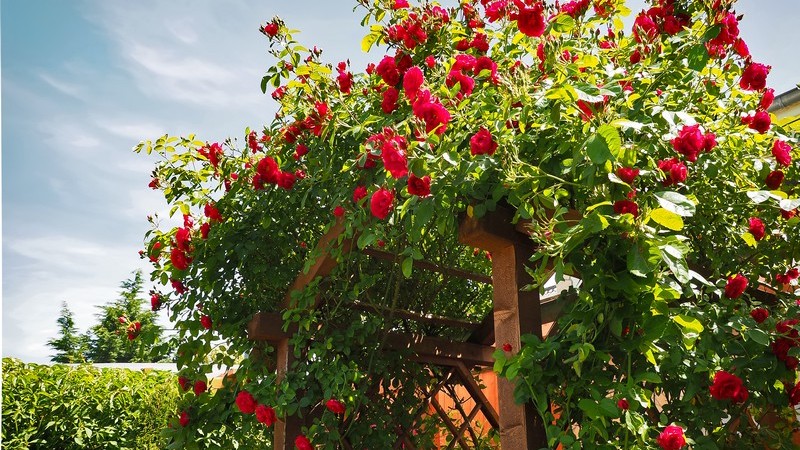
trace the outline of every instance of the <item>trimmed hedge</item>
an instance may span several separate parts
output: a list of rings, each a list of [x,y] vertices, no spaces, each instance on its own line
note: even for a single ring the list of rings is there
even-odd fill
[[[162,449],[167,444],[160,434],[170,420],[175,418],[180,395],[175,375],[167,372],[153,371],[136,371],[125,369],[98,369],[88,365],[75,366],[26,364],[16,359],[2,358],[2,448],[7,449]]]

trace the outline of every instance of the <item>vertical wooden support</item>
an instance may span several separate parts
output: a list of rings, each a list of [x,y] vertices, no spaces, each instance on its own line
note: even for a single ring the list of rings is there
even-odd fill
[[[462,243],[490,251],[492,256],[494,338],[497,346],[509,343],[516,352],[520,347],[522,334],[534,333],[541,337],[541,310],[538,291],[520,291],[531,280],[523,267],[532,254],[532,243],[516,231],[511,223],[512,215],[509,211],[499,210],[481,219],[463,218],[459,232],[459,238]],[[543,422],[532,404],[517,405],[514,400],[514,384],[508,380],[498,377],[498,401],[501,449],[506,450],[536,450],[547,447],[545,428]]]
[[[274,425],[274,434],[273,449],[278,450],[291,450],[295,449],[294,440],[301,432],[302,423],[300,418],[295,415],[291,415],[286,417],[282,420],[277,421]],[[289,343],[289,339],[282,339],[275,343],[276,349],[277,374],[278,380],[282,379],[291,366],[292,361],[294,357],[292,347]]]

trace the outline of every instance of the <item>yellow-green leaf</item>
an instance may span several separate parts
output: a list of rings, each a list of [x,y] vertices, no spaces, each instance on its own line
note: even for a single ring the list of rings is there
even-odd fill
[[[684,225],[683,219],[679,215],[664,208],[657,208],[650,213],[650,218],[657,223],[669,229],[676,231],[683,229]]]

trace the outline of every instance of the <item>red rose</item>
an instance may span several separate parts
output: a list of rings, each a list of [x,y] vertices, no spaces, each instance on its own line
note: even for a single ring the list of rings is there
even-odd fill
[[[717,143],[716,141],[716,137],[714,133],[706,133],[704,136],[703,150],[706,152],[711,152],[712,149],[716,147]]]
[[[201,238],[205,240],[207,239],[210,231],[210,223],[206,222],[208,223],[205,223],[201,224],[200,228]]]
[[[394,199],[394,194],[385,188],[381,188],[372,195],[370,203],[371,214],[381,220],[385,219],[391,211]]]
[[[780,170],[771,171],[767,176],[765,180],[765,184],[769,189],[774,190],[778,189],[781,185],[784,178],[784,173]]]
[[[753,117],[749,119],[749,128],[753,129],[757,131],[762,134],[769,130],[771,123],[771,118],[769,114],[765,111],[757,111]]]
[[[272,22],[263,26],[261,30],[264,34],[270,37],[272,37],[276,36],[279,30],[279,27],[277,23],[273,22]]]
[[[768,87],[765,91],[760,100],[759,105],[760,109],[767,110],[771,106],[775,98],[774,89]]]
[[[412,109],[414,116],[424,121],[426,128],[426,134],[435,130],[436,134],[442,134],[446,131],[447,125],[451,118],[449,111],[443,106],[426,90],[420,90],[414,103]]]
[[[542,35],[546,27],[544,13],[544,7],[542,3],[538,1],[530,6],[526,6],[521,0],[513,0],[519,11],[511,16],[511,20],[516,20],[520,31],[524,34],[531,37],[538,37]]]
[[[151,189],[156,190],[159,188],[159,179],[154,177],[154,179],[153,177],[148,185]]]
[[[772,154],[776,159],[778,163],[784,166],[789,166],[791,163],[791,153],[792,147],[787,143],[779,139],[774,142],[772,149]]]
[[[678,450],[683,447],[686,443],[683,430],[680,426],[670,425],[664,429],[657,439],[658,445],[664,450]]]
[[[675,151],[685,156],[689,161],[693,162],[697,160],[697,156],[705,146],[705,138],[698,125],[684,125],[680,131],[677,137],[672,140],[671,143]]]
[[[789,403],[793,408],[800,403],[800,380],[792,388],[788,390],[789,399]]]
[[[409,101],[414,101],[418,92],[424,81],[422,70],[417,66],[413,66],[404,74],[403,81],[403,88],[406,96]]]
[[[624,182],[630,185],[632,185],[635,179],[638,175],[640,171],[635,168],[621,167],[616,170],[616,175]]]
[[[295,159],[297,160],[308,153],[309,152],[309,148],[305,145],[301,143],[297,145],[295,152]]]
[[[658,36],[659,32],[658,26],[656,24],[646,13],[642,12],[635,19],[633,27],[633,34],[636,42],[649,42],[654,40]]]
[[[189,424],[190,420],[189,414],[185,411],[182,411],[180,414],[179,422],[182,427],[186,427]]]
[[[198,396],[207,391],[207,386],[206,382],[202,380],[199,380],[194,383],[193,389],[194,393]]]
[[[425,63],[428,68],[432,68],[435,67],[436,63],[436,62],[435,58],[431,55],[430,55],[425,58]]]
[[[172,287],[178,295],[182,294],[187,291],[186,290],[186,289],[182,282],[178,280],[172,279],[170,281]]]
[[[750,312],[750,316],[759,324],[764,322],[769,316],[769,312],[767,309],[763,308],[755,308]]]
[[[212,328],[212,320],[208,315],[205,315],[201,316],[200,321],[201,325],[207,330],[208,330]]]
[[[358,186],[354,189],[353,196],[353,202],[358,205],[360,201],[368,195],[367,188],[364,186]]]
[[[376,72],[388,86],[396,86],[400,80],[400,73],[397,68],[395,58],[387,55],[379,63],[375,70]]]
[[[187,225],[182,228],[178,228],[175,235],[175,244],[177,248],[183,251],[191,251],[190,249],[191,233],[190,229],[191,225]],[[184,220],[186,225],[187,220],[185,216]]]
[[[382,110],[385,114],[389,114],[393,112],[397,107],[397,102],[399,94],[397,90],[393,87],[388,87],[382,94],[382,101],[381,106]]]
[[[247,390],[243,390],[238,393],[235,402],[240,411],[245,414],[251,414],[255,412],[256,407],[257,403],[254,397]]]
[[[295,440],[295,445],[298,450],[313,450],[313,447],[310,442],[308,438],[302,435],[299,435]]]
[[[765,235],[765,227],[763,223],[760,219],[752,216],[749,220],[749,230],[747,230],[752,234],[756,241],[762,240]]]
[[[658,162],[658,167],[665,175],[665,179],[661,182],[665,186],[670,186],[685,181],[688,175],[688,170],[685,164],[676,158],[674,158],[667,160],[662,160]]]
[[[407,0],[395,0],[392,8],[395,10],[408,8],[409,4]]]
[[[638,217],[638,205],[634,202],[630,200],[619,200],[614,203],[613,207],[616,214],[631,214],[635,217]]]
[[[506,342],[507,343],[504,343],[502,347],[505,352],[510,353],[513,349],[512,345],[511,344]]]
[[[258,404],[255,409],[255,413],[257,421],[262,423],[268,427],[273,425],[277,420],[276,414],[273,408],[262,404]]]
[[[339,205],[340,206],[336,206],[333,211],[333,215],[338,218],[340,218],[344,216],[345,215],[345,211],[343,207]]]
[[[407,162],[405,152],[407,144],[405,138],[397,135],[386,141],[381,148],[381,157],[385,167],[392,177],[397,178],[401,178],[407,175],[408,171]]]
[[[192,259],[185,254],[185,252],[177,248],[173,247],[170,253],[170,260],[172,264],[176,269],[181,270],[186,270]]]
[[[346,409],[343,403],[335,399],[329,399],[326,403],[326,408],[335,414],[338,415],[344,414]]]
[[[766,85],[766,80],[772,66],[770,66],[759,63],[752,62],[744,69],[740,83],[740,87],[745,90],[762,90]]]
[[[475,80],[471,77],[455,69],[449,72],[446,78],[445,83],[448,88],[453,88],[457,83],[459,86],[459,98],[470,95],[473,92],[475,84]]]
[[[221,215],[216,207],[213,203],[209,203],[204,206],[204,215],[212,221],[221,222],[223,219]]]
[[[188,378],[181,376],[178,377],[178,382],[182,390],[185,391],[189,389],[190,381]]]
[[[423,176],[422,178],[418,177],[412,173],[408,179],[408,190],[409,194],[414,195],[421,197],[425,197],[430,195],[430,185],[431,181],[430,176]]]
[[[726,285],[724,290],[725,296],[731,299],[735,299],[741,296],[744,292],[748,284],[748,279],[741,274],[737,274],[734,276],[728,277]]]
[[[494,140],[489,130],[483,127],[482,128],[470,138],[470,152],[472,156],[483,154],[493,155],[499,145]]]
[[[161,299],[159,293],[155,293],[151,295],[151,311],[155,311],[159,309],[161,305]]]
[[[621,399],[617,402],[617,405],[619,409],[624,411],[629,409],[629,403],[625,398]]]
[[[735,375],[729,373],[725,371],[720,371],[715,374],[713,382],[709,389],[712,397],[718,400],[731,400],[735,403],[741,403],[748,399],[749,394],[741,379]]]
[[[293,172],[281,172],[277,183],[279,187],[287,190],[291,190],[295,184],[296,178]]]
[[[743,58],[746,58],[750,56],[750,52],[748,47],[746,43],[743,39],[739,38],[734,44],[734,50],[737,54]]]

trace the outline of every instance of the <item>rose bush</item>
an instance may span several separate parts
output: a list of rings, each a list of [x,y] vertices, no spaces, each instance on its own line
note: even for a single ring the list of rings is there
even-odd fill
[[[775,94],[765,89],[770,68],[753,60],[740,36],[733,0],[656,0],[626,28],[621,18],[632,13],[621,0],[575,0],[558,4],[536,0],[483,0],[446,8],[433,4],[362,0],[365,51],[378,44],[380,53],[362,72],[346,63],[323,63],[321,50],[301,45],[277,17],[262,28],[276,61],[262,80],[262,88],[281,104],[274,122],[246,132],[243,146],[233,139],[221,144],[168,136],[141,143],[136,150],[161,155],[150,182],[184,218],[181,226],[163,227],[155,217],[144,254],[154,262],[153,278],[163,286],[159,306],[169,308],[179,334],[178,363],[185,377],[195,378],[210,371],[213,364],[238,365],[235,378],[227,379],[223,389],[191,399],[189,422],[172,428],[176,441],[199,447],[197,437],[213,433],[220,446],[237,442],[237,429],[274,424],[270,415],[304,417],[303,435],[287,437],[299,446],[388,448],[394,444],[397,429],[374,424],[414,427],[407,405],[415,404],[414,387],[430,387],[434,378],[398,353],[384,351],[387,329],[464,338],[455,330],[404,321],[391,314],[397,308],[479,321],[491,308],[490,288],[412,269],[415,259],[487,273],[491,261],[456,242],[458,218],[509,207],[525,225],[537,250],[529,266],[538,289],[553,275],[580,277],[580,288],[561,295],[566,307],[555,332],[545,340],[526,335],[522,348],[496,351],[496,371],[517,381],[517,400],[534,403],[545,424],[550,445],[568,448],[751,448],[763,444],[786,448],[794,420],[800,340],[797,327],[798,179],[794,134],[764,111]],[[355,249],[378,248],[399,256],[395,267],[333,245],[332,254],[340,263],[324,283],[317,279],[283,303],[295,277],[321,255],[315,243],[337,223],[344,229],[336,243],[351,242]],[[266,345],[246,340],[245,326],[256,311],[281,311],[295,351],[289,371],[278,380]],[[418,428],[418,439],[432,438],[430,430]]]

